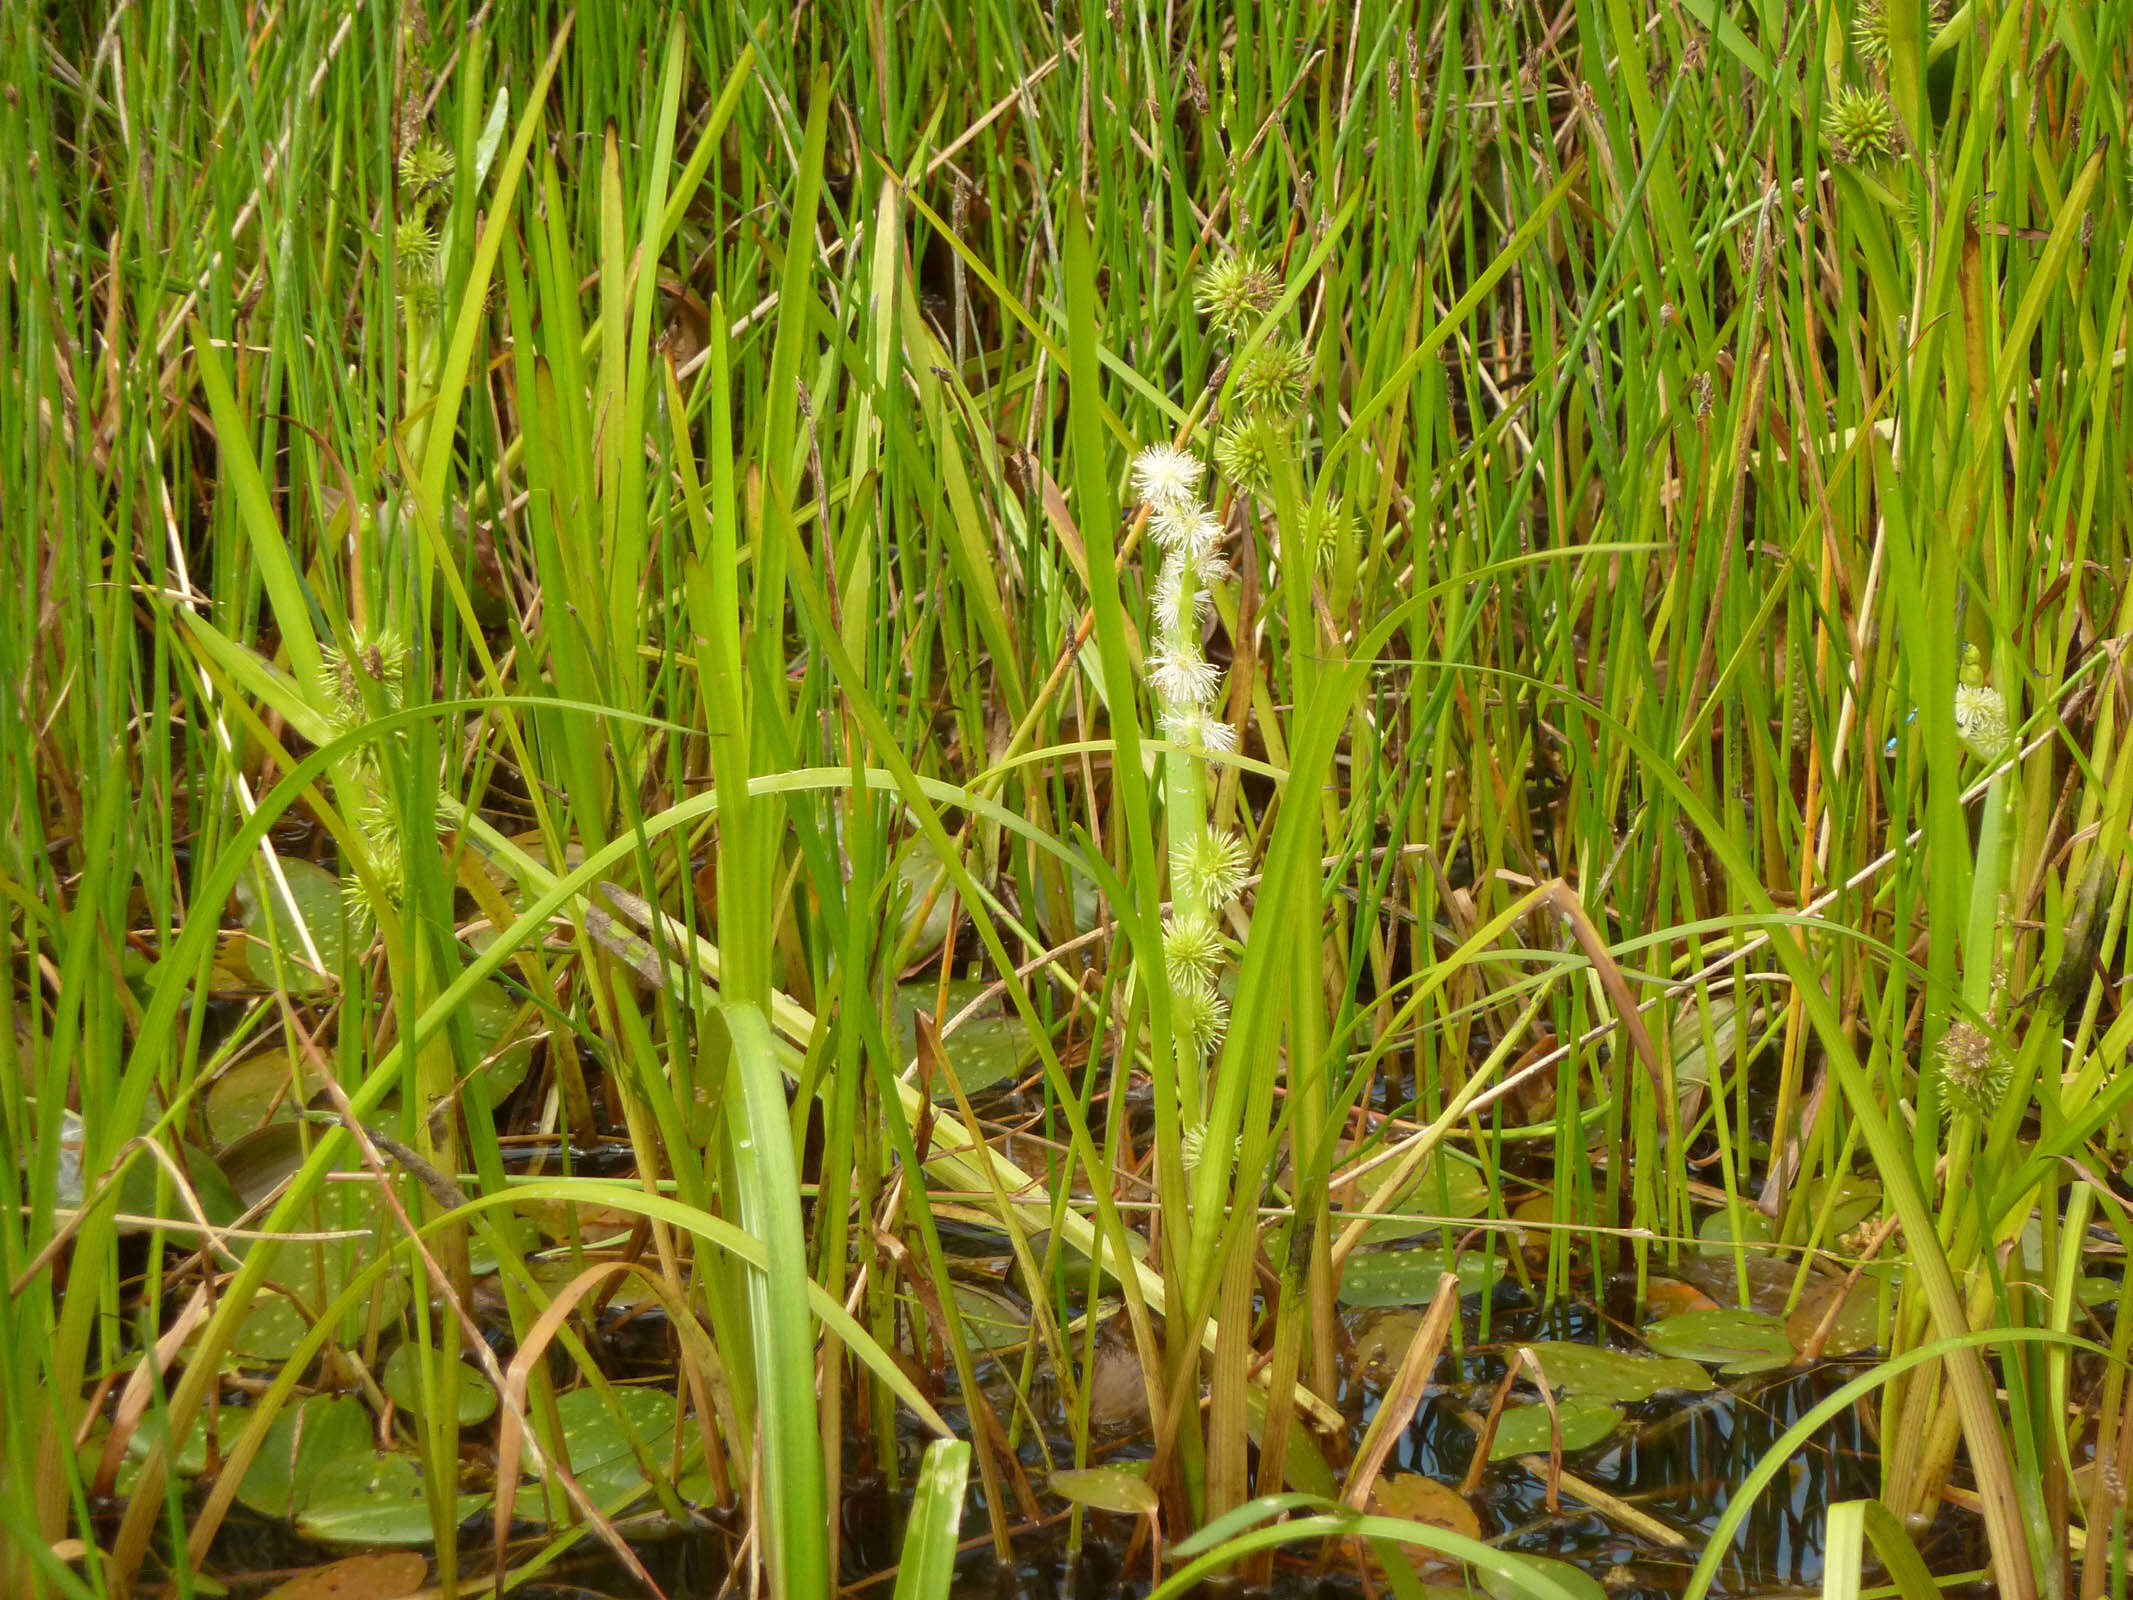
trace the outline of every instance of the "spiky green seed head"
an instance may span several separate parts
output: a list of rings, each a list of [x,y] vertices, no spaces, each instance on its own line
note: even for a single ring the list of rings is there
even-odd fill
[[[1271,339],[1246,355],[1237,365],[1231,379],[1233,393],[1246,413],[1277,419],[1289,419],[1300,411],[1310,369],[1307,355],[1301,347],[1285,339]]]
[[[1165,965],[1174,986],[1212,979],[1224,956],[1224,948],[1219,931],[1211,915],[1204,908],[1188,907],[1179,911],[1165,926],[1163,940]]]
[[[1824,115],[1823,132],[1841,161],[1858,163],[1883,159],[1894,152],[1896,140],[1895,108],[1884,93],[1847,87],[1838,91]]]
[[[402,153],[399,163],[399,176],[402,187],[420,196],[439,187],[451,178],[455,169],[455,159],[451,150],[434,139],[425,138],[412,145]]]
[[[1245,332],[1267,314],[1279,296],[1279,283],[1273,273],[1248,252],[1229,255],[1202,270],[1196,282],[1195,305],[1201,316],[1222,333],[1233,338]]]
[[[1982,687],[1985,682],[1985,665],[1983,655],[1976,644],[1966,642],[1962,647],[1959,658],[1958,677],[1959,685],[1967,687]]]
[[[2006,1095],[2010,1076],[2007,1064],[1991,1037],[1966,1019],[1952,1025],[1941,1040],[1935,1061],[1944,1103],[1951,1117],[1967,1115],[1989,1122]]]
[[[403,705],[409,647],[398,631],[389,628],[356,635],[347,655],[331,644],[322,647],[321,656],[339,717],[350,730],[367,720],[366,682],[388,712]]]
[[[1231,425],[1218,437],[1215,449],[1216,462],[1223,474],[1244,493],[1263,498],[1270,489],[1277,453],[1287,448],[1286,436],[1266,415],[1253,415]]]
[[[1854,45],[1862,61],[1877,73],[1886,73],[1891,57],[1892,43],[1888,13],[1883,0],[1863,0],[1852,22]]]
[[[1340,495],[1329,495],[1323,500],[1315,500],[1306,505],[1300,516],[1299,546],[1313,567],[1322,571],[1333,567],[1344,550],[1353,544],[1355,533],[1353,520],[1345,510]]]
[[[434,268],[438,251],[438,237],[419,212],[402,217],[395,230],[393,246],[396,263],[403,274],[426,272]]]

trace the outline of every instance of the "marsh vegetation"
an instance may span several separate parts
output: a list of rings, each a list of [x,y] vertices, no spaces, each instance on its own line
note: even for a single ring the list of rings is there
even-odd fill
[[[1294,1594],[1702,1595],[1986,1585],[2010,1600],[2123,1592],[2132,1444],[2125,970],[2133,465],[2127,381],[2133,3],[1353,3],[636,5],[135,4],[0,7],[0,1589],[11,1595],[755,1594],[1180,1593],[1203,1580]]]

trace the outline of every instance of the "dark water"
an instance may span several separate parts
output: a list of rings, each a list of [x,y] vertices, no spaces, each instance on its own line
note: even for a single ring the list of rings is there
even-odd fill
[[[1858,1373],[1858,1362],[1831,1362],[1803,1371],[1728,1380],[1712,1393],[1662,1398],[1626,1408],[1628,1424],[1601,1445],[1565,1456],[1565,1468],[1685,1537],[1678,1549],[1627,1531],[1565,1494],[1551,1516],[1541,1481],[1510,1462],[1491,1468],[1473,1502],[1484,1538],[1509,1550],[1572,1561],[1623,1600],[1662,1600],[1679,1594],[1734,1490],[1798,1418]],[[1714,1594],[1741,1597],[1820,1591],[1826,1507],[1877,1492],[1880,1461],[1869,1417],[1856,1405],[1842,1413],[1791,1461],[1759,1499],[1719,1569]],[[1468,1350],[1442,1359],[1433,1385],[1386,1462],[1385,1473],[1417,1473],[1456,1484],[1467,1472],[1476,1437],[1457,1416],[1502,1379],[1504,1343],[1548,1339],[1603,1342],[1609,1327],[1592,1305],[1575,1301],[1535,1310],[1504,1288],[1491,1309],[1491,1345],[1473,1344],[1479,1299],[1467,1302]],[[1069,1560],[1063,1516],[1017,1533],[1015,1562],[996,1562],[976,1471],[962,1531],[972,1547],[957,1572],[956,1600],[1138,1600],[1151,1586],[1145,1549],[1123,1566],[1135,1528],[1128,1519],[1091,1514],[1078,1558]],[[889,1600],[903,1507],[868,1464],[865,1440],[847,1442],[841,1549],[846,1592]],[[632,1546],[673,1600],[720,1595],[733,1575],[734,1531],[710,1523]],[[285,1526],[237,1510],[216,1543],[215,1571],[258,1574],[309,1566],[337,1554],[312,1547]],[[585,1600],[643,1592],[611,1555],[589,1540],[517,1593],[531,1600]],[[1300,1544],[1278,1562],[1270,1600],[1343,1600],[1366,1592],[1353,1573],[1318,1571],[1316,1549]],[[1943,1573],[1977,1570],[1986,1558],[1976,1519],[1951,1509],[1917,1540],[1930,1566]],[[1380,1395],[1368,1382],[1356,1382],[1338,1398],[1354,1422],[1351,1444],[1374,1415]],[[639,1337],[660,1345],[656,1315],[610,1331],[616,1353]],[[477,1568],[491,1536],[486,1521],[463,1529],[463,1550]],[[1111,1460],[1147,1456],[1153,1442],[1145,1434],[1112,1441]],[[1054,1448],[1072,1457],[1061,1418],[1046,1421]],[[951,1396],[942,1408],[950,1423],[967,1435],[968,1423]],[[901,1463],[907,1484],[922,1442],[912,1435]],[[655,1367],[662,1353],[645,1347],[628,1353]],[[1031,1440],[1021,1454],[1033,1470],[1043,1459]],[[997,1370],[980,1369],[988,1391],[1005,1378]]]

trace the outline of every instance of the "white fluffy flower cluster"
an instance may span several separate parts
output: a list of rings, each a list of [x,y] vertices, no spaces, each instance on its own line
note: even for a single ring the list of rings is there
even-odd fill
[[[1207,510],[1199,492],[1204,465],[1188,452],[1167,444],[1141,450],[1133,465],[1133,486],[1149,513],[1151,538],[1163,556],[1151,599],[1159,636],[1148,667],[1165,733],[1197,744],[1214,718],[1222,681],[1221,671],[1205,659],[1200,640],[1201,629],[1212,609],[1209,585],[1221,576],[1221,522]]]
[[[1221,524],[1201,498],[1202,462],[1170,444],[1142,450],[1133,464],[1133,487],[1149,514],[1152,541],[1162,556],[1151,599],[1155,630],[1147,664],[1163,737],[1197,757],[1236,750],[1236,731],[1220,713],[1223,673],[1204,654],[1200,634],[1213,609],[1210,585],[1222,577]],[[1216,984],[1225,949],[1213,914],[1239,891],[1248,866],[1242,840],[1208,830],[1195,791],[1187,809],[1174,814],[1171,873],[1174,914],[1165,931],[1164,955],[1172,995],[1174,1033],[1203,1057],[1219,1043],[1227,1023],[1227,1006]]]
[[[2005,752],[2011,739],[2007,709],[2003,696],[1995,689],[1979,684],[1960,684],[1954,693],[1954,717],[1958,736],[1967,748],[1983,763],[1996,763]]]

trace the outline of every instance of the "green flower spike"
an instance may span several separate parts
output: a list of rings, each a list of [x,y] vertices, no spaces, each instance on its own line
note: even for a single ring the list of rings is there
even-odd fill
[[[1935,1061],[1946,1108],[1951,1116],[1970,1115],[1982,1122],[1991,1120],[2005,1096],[2010,1076],[2006,1062],[1990,1037],[1966,1019],[1951,1026],[1941,1040]]]
[[[2007,709],[2002,695],[1985,684],[1983,655],[1974,644],[1964,644],[1961,656],[1958,685],[1954,697],[1954,717],[1959,738],[1977,759],[1991,765],[2006,751],[2010,738]]]

